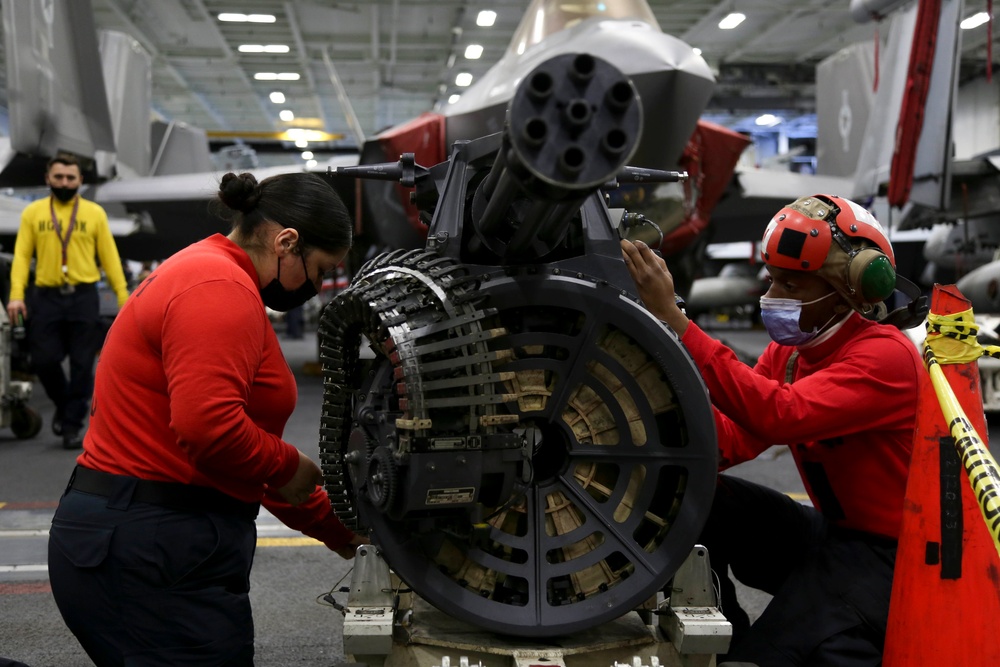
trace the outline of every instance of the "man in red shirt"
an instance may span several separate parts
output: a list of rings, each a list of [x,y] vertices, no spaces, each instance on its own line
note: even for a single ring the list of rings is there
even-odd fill
[[[804,506],[771,489],[727,475],[719,475],[716,496],[702,537],[721,580],[721,607],[735,628],[728,660],[765,667],[880,664],[919,392],[925,377],[916,347],[895,327],[874,322],[897,283],[893,251],[877,220],[863,207],[840,197],[818,195],[799,199],[777,212],[764,233],[761,253],[772,283],[761,303],[763,320],[772,340],[753,369],[741,362],[732,351],[690,322],[675,301],[672,278],[664,261],[643,244],[622,241],[624,259],[647,309],[675,330],[701,371],[715,407],[721,469],[752,459],[774,444],[788,444],[814,507]],[[735,586],[726,574],[729,566],[737,580],[775,596],[753,627],[736,599]]]

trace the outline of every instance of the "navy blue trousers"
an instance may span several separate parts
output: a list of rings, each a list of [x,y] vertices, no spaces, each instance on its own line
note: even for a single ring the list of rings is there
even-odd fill
[[[80,431],[87,415],[89,401],[93,393],[94,361],[103,341],[103,334],[99,314],[99,296],[95,285],[78,285],[72,294],[62,294],[57,288],[35,288],[29,298],[28,309],[28,340],[32,371],[36,374],[46,393],[56,406],[56,414],[61,417],[64,433]],[[69,356],[69,377],[67,378],[62,363]]]
[[[123,483],[122,488],[108,498],[70,489],[61,499],[50,530],[48,564],[53,594],[63,619],[97,666],[167,667],[172,666],[253,666],[254,630],[249,595],[249,578],[256,542],[254,521],[218,512],[182,512],[132,500],[129,486]]]
[[[723,612],[735,627],[730,651],[723,659],[755,663],[765,667],[853,667],[881,665],[896,551],[895,543],[885,538],[835,528],[814,508],[802,505],[784,494],[732,476],[720,475],[712,508],[701,541],[708,548],[711,565],[719,577]],[[730,566],[734,577],[746,586],[770,593],[774,597],[753,625],[737,601],[735,585],[726,573]]]

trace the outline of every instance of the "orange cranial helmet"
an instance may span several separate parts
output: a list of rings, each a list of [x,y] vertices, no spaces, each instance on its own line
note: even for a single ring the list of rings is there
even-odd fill
[[[858,310],[866,312],[892,294],[896,286],[895,260],[891,245],[879,223],[869,211],[852,201],[840,197],[822,194],[798,199],[784,207],[772,218],[764,232],[761,247],[762,260],[769,265],[790,270],[816,272],[836,289]]]

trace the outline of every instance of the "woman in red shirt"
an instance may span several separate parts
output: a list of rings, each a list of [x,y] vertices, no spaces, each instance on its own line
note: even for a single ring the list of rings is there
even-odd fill
[[[249,599],[249,576],[256,540],[255,519],[260,503],[289,526],[319,540],[346,559],[363,540],[344,527],[332,511],[317,464],[280,437],[297,400],[296,385],[264,307],[285,312],[316,295],[324,275],[341,263],[351,244],[351,219],[335,191],[318,176],[302,173],[281,174],[258,182],[251,174],[226,174],[217,197],[233,217],[233,232],[200,241],[164,261],[129,298],[109,332],[96,373],[91,419],[82,454],[53,520],[49,546],[49,570],[54,597],[66,622],[96,664],[253,665],[253,625]]]

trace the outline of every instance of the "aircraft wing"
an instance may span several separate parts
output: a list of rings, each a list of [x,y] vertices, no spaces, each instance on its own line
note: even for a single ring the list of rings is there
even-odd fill
[[[836,194],[850,191],[853,181],[850,177],[824,176],[763,169],[737,170],[733,176],[728,189],[713,211],[711,217],[713,231],[711,241],[715,243],[726,243],[740,241],[758,241],[768,220],[783,206],[804,195],[822,193]]]
[[[0,252],[12,252],[19,227],[22,213],[26,206],[31,203],[29,199],[0,195]],[[108,220],[111,233],[117,238],[125,237],[136,229],[136,220],[129,216],[109,216]]]

